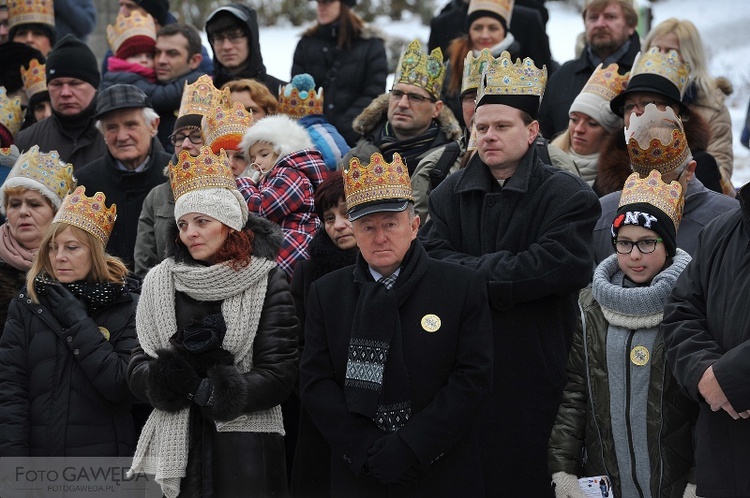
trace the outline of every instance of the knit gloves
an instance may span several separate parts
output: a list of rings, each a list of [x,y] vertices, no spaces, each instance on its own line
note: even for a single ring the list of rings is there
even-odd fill
[[[369,455],[365,465],[365,470],[383,484],[389,484],[393,483],[402,484],[415,481],[420,471],[417,467],[418,459],[409,446],[394,432],[375,441],[368,451]]]
[[[552,479],[555,495],[556,498],[586,498],[584,493],[581,489],[578,482],[578,478],[574,475],[563,472],[557,472],[552,475]]]

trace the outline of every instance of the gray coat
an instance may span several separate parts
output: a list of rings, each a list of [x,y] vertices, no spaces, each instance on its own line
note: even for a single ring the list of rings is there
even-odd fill
[[[134,272],[143,278],[148,271],[164,259],[167,246],[166,234],[174,223],[174,198],[169,181],[153,187],[144,200],[138,221],[137,232],[134,253]]]

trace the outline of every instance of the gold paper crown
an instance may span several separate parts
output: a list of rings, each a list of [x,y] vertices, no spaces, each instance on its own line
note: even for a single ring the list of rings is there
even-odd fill
[[[61,201],[76,185],[73,177],[73,165],[61,160],[58,152],[54,150],[48,153],[40,152],[38,144],[34,146],[19,156],[8,175],[5,185],[24,186],[38,189],[53,201],[54,196]],[[41,188],[35,187],[37,183]],[[29,185],[29,181],[34,182]],[[55,204],[59,206],[59,201]]]
[[[515,95],[520,96],[525,95],[542,97],[547,81],[547,71],[545,65],[540,69],[536,67],[534,62],[531,58],[519,59],[514,63],[509,52],[503,51],[500,56],[492,61],[487,67],[481,78],[477,98],[477,103],[486,95]]]
[[[214,154],[218,154],[221,149],[230,150],[236,150],[247,129],[253,125],[253,117],[251,112],[247,111],[240,102],[236,102],[230,106],[219,106],[215,107],[213,112],[203,117],[202,127],[206,137],[205,144],[211,148]]]
[[[185,83],[180,106],[178,113],[178,118],[190,114],[195,114],[204,116],[214,111],[216,107],[223,106],[229,106],[230,98],[230,90],[227,88],[220,90],[215,87],[210,76],[206,75],[202,75],[192,84]]]
[[[48,90],[46,82],[46,76],[45,72],[46,64],[42,64],[36,59],[31,59],[28,69],[21,66],[20,70],[23,83],[28,99],[29,98],[38,93]]]
[[[663,174],[672,171],[686,163],[689,157],[690,152],[681,120],[677,117],[671,107],[667,107],[664,111],[659,110],[655,104],[648,104],[641,115],[631,114],[630,125],[625,130],[628,151],[633,170],[642,175],[647,175],[653,169]]]
[[[169,177],[175,201],[185,194],[191,191],[212,188],[225,188],[231,190],[237,190],[236,182],[231,170],[226,152],[222,150],[219,154],[214,154],[209,146],[202,146],[199,155],[195,157],[191,156],[187,150],[182,150],[176,164],[169,162]]]
[[[97,238],[106,246],[117,217],[115,203],[108,208],[105,204],[106,198],[102,192],[97,192],[91,197],[85,196],[85,186],[79,186],[70,194],[66,196],[54,219],[54,222],[62,222],[83,229]]]
[[[470,16],[473,12],[480,11],[487,11],[495,13],[504,18],[508,27],[510,23],[515,0],[471,0],[469,6],[467,14]]]
[[[358,157],[353,157],[344,171],[344,186],[347,209],[350,211],[357,206],[373,202],[395,200],[413,200],[411,182],[407,167],[398,153],[394,154],[392,163],[388,163],[380,152],[371,155],[369,165],[363,165]]]
[[[443,56],[440,48],[436,48],[428,55],[423,52],[421,43],[417,40],[413,40],[401,53],[394,80],[394,84],[399,83],[411,84],[423,88],[435,98],[439,98],[442,88],[446,70],[443,60]]]
[[[15,136],[20,130],[23,120],[23,111],[21,105],[20,97],[9,97],[5,87],[0,86],[0,125],[4,126],[12,136]]]
[[[323,114],[323,90],[321,86],[317,93],[314,89],[307,91],[301,91],[297,88],[286,85],[280,88],[278,103],[278,112],[296,118],[301,118],[308,115],[317,114]],[[289,88],[289,95],[286,95],[287,88]]]
[[[581,93],[591,93],[599,96],[607,101],[611,101],[618,95],[624,91],[627,86],[630,74],[629,72],[622,75],[618,73],[619,67],[617,63],[613,63],[606,67],[600,63],[594,71],[589,79],[581,91]]]
[[[464,62],[464,70],[462,79],[461,92],[462,93],[472,90],[478,90],[481,78],[484,71],[487,67],[495,59],[489,49],[483,49],[478,57],[475,57],[473,51],[469,51],[466,56]]]
[[[156,29],[154,21],[150,14],[143,15],[137,10],[133,10],[128,17],[118,14],[114,25],[107,25],[107,39],[111,49],[116,54],[123,42],[130,38],[137,36],[144,36],[152,39],[156,42]]]
[[[631,81],[636,75],[647,74],[654,74],[665,78],[675,85],[679,92],[680,96],[683,96],[689,80],[690,66],[687,62],[681,62],[678,52],[674,50],[670,50],[668,54],[661,53],[658,47],[653,47],[646,52],[639,54],[632,67],[631,74]]]
[[[618,208],[629,204],[646,203],[657,208],[668,216],[672,221],[676,231],[679,226],[683,214],[684,200],[682,185],[677,181],[673,181],[667,184],[662,180],[661,175],[658,171],[652,170],[646,178],[641,179],[638,173],[634,173],[629,176],[624,184]]]
[[[37,23],[44,24],[55,27],[54,8],[53,0],[9,0],[7,3],[9,15],[9,28],[11,29],[16,26],[26,24]]]

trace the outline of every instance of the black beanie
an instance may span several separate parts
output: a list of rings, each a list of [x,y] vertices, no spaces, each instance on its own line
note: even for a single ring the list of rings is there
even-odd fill
[[[153,17],[156,22],[163,26],[165,25],[169,9],[169,0],[134,0],[137,4]]]
[[[47,57],[46,68],[47,85],[52,80],[59,77],[76,78],[91,84],[95,88],[99,88],[101,78],[96,58],[90,48],[84,43],[69,33],[54,46]]]
[[[651,204],[646,202],[638,202],[624,205],[619,208],[611,226],[612,244],[616,243],[618,233],[620,228],[625,225],[629,225],[638,226],[655,231],[663,240],[668,256],[674,257],[676,253],[676,229],[672,220],[669,216],[662,211]]]

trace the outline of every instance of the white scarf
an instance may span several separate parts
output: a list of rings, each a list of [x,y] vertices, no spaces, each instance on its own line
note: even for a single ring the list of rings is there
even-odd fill
[[[253,344],[263,308],[269,273],[277,263],[254,256],[250,265],[238,271],[222,264],[205,267],[177,263],[171,258],[165,260],[148,273],[144,281],[136,315],[136,327],[141,347],[150,357],[156,357],[156,349],[170,347],[169,339],[177,330],[175,311],[175,291],[184,292],[192,298],[202,301],[223,301],[221,307],[227,328],[222,346],[234,355],[236,368],[243,374],[252,368]],[[181,478],[184,477],[188,458],[189,432],[189,407],[178,412],[170,413],[157,409],[153,410],[141,433],[129,475],[141,472],[154,475],[164,494],[169,498],[179,495]],[[280,405],[271,409],[244,414],[230,422],[216,422],[218,432],[263,432],[284,434]]]
[[[568,153],[572,159],[576,166],[582,179],[592,187],[598,173],[598,163],[600,155],[600,151],[592,154],[582,155],[577,153],[571,148]]]

